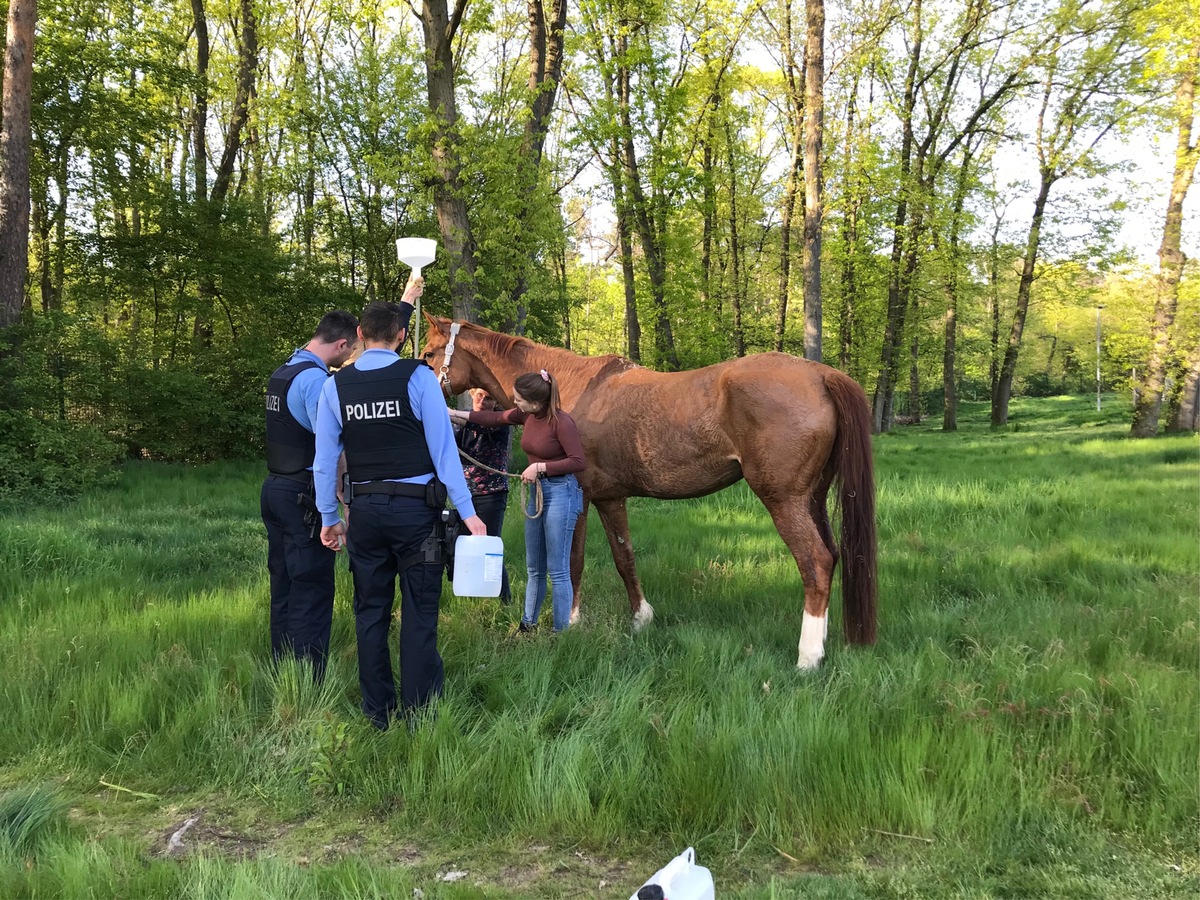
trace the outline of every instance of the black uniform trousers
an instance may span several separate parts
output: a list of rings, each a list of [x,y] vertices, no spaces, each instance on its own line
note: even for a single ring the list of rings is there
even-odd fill
[[[397,705],[388,641],[395,594],[395,583],[400,564],[417,550],[432,533],[441,513],[419,498],[370,493],[354,497],[346,540],[355,588],[354,603],[363,711],[376,727],[386,729]],[[400,708],[408,715],[442,693],[443,663],[437,649],[437,629],[444,565],[417,563],[400,573],[401,605],[399,645],[400,657]]]
[[[472,502],[476,513],[486,526],[488,535],[501,536],[509,494],[507,490],[496,493],[473,495]],[[500,602],[507,605],[511,602],[511,591],[507,566],[503,564],[501,590],[499,596]]]
[[[311,493],[310,483],[270,474],[263,483],[260,500],[261,514],[268,536],[268,568],[270,584],[270,631],[272,652],[276,661],[289,652],[301,659],[311,659],[315,679],[323,678],[328,655],[335,589],[335,553],[321,544],[319,527],[315,530],[303,522],[303,511],[297,502],[298,493]]]

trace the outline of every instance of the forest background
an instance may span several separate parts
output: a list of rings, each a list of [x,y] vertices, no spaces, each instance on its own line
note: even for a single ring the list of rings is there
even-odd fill
[[[15,0],[8,6],[0,154],[0,350],[7,364],[0,406],[0,496],[65,495],[108,477],[119,457],[196,461],[259,455],[264,377],[308,337],[322,312],[397,297],[407,273],[393,247],[399,236],[436,237],[439,261],[426,269],[425,309],[588,353],[619,353],[658,369],[690,368],[772,348],[823,360],[852,374],[872,397],[877,432],[934,415],[953,431],[959,398],[990,400],[993,425],[1007,424],[1009,398],[1097,390],[1133,393],[1133,434],[1196,428],[1200,303],[1183,208],[1198,156],[1192,129],[1200,42],[1197,0],[846,0],[482,2],[167,0]]]

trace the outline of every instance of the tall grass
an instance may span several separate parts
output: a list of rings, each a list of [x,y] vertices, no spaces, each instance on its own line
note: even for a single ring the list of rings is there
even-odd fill
[[[656,867],[689,843],[716,873],[721,896],[1190,895],[1197,889],[1197,604],[1200,567],[1200,446],[1193,435],[1128,442],[1120,413],[1096,414],[1083,399],[1016,402],[1010,430],[991,432],[983,406],[968,408],[957,435],[919,426],[876,438],[880,524],[880,644],[862,652],[842,648],[836,597],[828,660],[817,674],[794,670],[803,598],[795,567],[757,500],[743,484],[699,501],[630,501],[630,520],[645,592],[657,610],[654,626],[636,636],[598,521],[590,527],[583,627],[526,642],[507,637],[517,609],[443,594],[446,697],[419,730],[376,733],[359,714],[349,575],[340,571],[330,672],[320,687],[298,666],[267,663],[266,588],[255,468],[131,466],[118,486],[64,508],[27,511],[0,519],[0,631],[8,657],[0,698],[0,785],[52,780],[73,806],[71,836],[40,843],[29,864],[0,866],[0,893],[72,893],[85,877],[122,895],[263,896],[426,894],[513,896],[583,892],[625,897]],[[166,834],[195,808],[205,816],[188,861],[161,860]],[[521,595],[522,523],[514,503],[504,538]],[[471,869],[464,882],[439,882],[445,868]]]

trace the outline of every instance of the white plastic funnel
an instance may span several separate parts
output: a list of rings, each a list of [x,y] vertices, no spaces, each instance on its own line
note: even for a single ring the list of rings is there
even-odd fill
[[[422,267],[431,263],[435,260],[437,243],[433,239],[414,237],[396,239],[397,256],[400,261],[412,267],[414,275],[420,277]]]
[[[431,263],[435,260],[437,242],[432,239],[416,237],[396,238],[396,246],[398,259],[412,268],[412,275],[420,277],[422,267]],[[420,301],[418,297],[415,309],[414,324],[414,359],[419,355],[420,341]]]

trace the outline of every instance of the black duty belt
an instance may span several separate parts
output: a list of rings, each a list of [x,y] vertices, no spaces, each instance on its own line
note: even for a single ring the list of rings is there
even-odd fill
[[[305,478],[299,478],[292,475],[285,475],[274,473],[269,473],[269,478],[280,479],[286,481],[292,482],[304,489],[311,489],[313,486],[313,479],[311,474]]]
[[[389,481],[373,481],[375,482],[357,483],[353,484],[351,489],[354,497],[370,494],[377,494],[412,497],[426,499],[428,488],[425,484]]]

